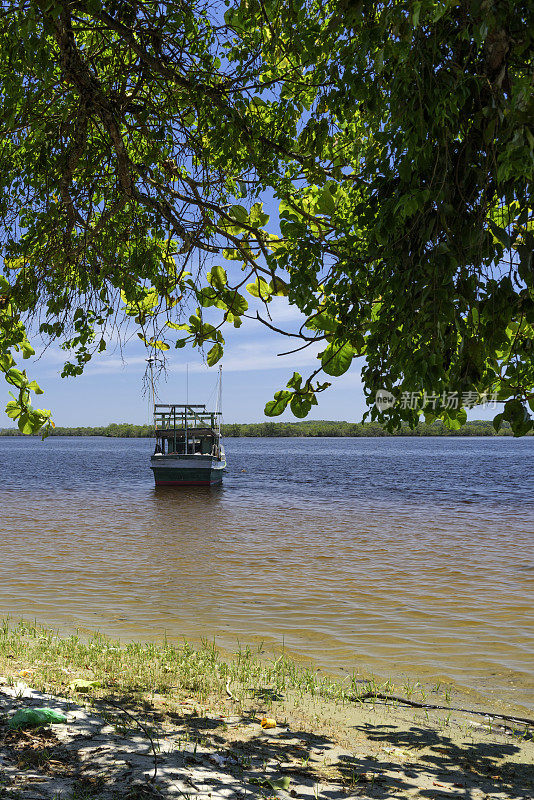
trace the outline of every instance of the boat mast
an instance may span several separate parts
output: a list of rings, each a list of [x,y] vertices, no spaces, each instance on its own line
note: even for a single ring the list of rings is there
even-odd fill
[[[152,402],[152,416],[154,428],[154,433],[156,430],[155,407],[155,388],[153,371],[153,367],[154,359],[150,357],[146,359],[149,365],[150,375],[151,396]]]
[[[189,452],[188,441],[188,419],[187,415],[189,399],[189,361],[186,364],[186,406],[184,410],[184,421],[185,443],[185,450],[186,456]]]
[[[222,365],[219,365],[218,386],[217,407],[216,405],[217,419],[217,431],[218,437],[220,440],[221,432],[221,427],[222,405]]]

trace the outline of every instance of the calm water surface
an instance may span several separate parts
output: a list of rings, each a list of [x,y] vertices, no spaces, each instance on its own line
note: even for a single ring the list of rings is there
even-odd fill
[[[31,617],[53,626],[98,630],[126,639],[214,637],[224,648],[235,649],[237,641],[278,646],[331,672],[359,670],[385,676],[447,681],[477,696],[534,709],[534,439],[229,439],[226,443],[229,467],[223,488],[155,489],[148,463],[151,441],[56,437],[48,440],[0,438],[0,614]]]

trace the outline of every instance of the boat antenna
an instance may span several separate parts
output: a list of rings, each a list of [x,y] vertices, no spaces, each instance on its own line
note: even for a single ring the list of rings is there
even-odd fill
[[[155,415],[155,389],[153,369],[154,361],[154,357],[150,357],[145,360],[149,363],[150,377],[151,392],[152,406],[152,417],[154,429],[154,433],[156,428]]]
[[[219,436],[220,436],[221,430],[222,403],[222,365],[219,365],[218,386],[217,408],[216,409],[218,413],[217,416],[217,424]]]
[[[186,365],[186,403],[188,406],[189,402],[189,362],[187,362]]]

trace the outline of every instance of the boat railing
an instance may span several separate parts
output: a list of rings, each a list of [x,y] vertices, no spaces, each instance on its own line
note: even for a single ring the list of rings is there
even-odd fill
[[[215,421],[218,416],[220,416],[220,412],[214,412],[206,411],[205,405],[190,405],[174,404],[170,405],[162,404],[156,404],[154,410],[154,422],[156,430],[175,430],[179,428],[188,430],[196,428],[209,428],[214,431],[216,426]]]

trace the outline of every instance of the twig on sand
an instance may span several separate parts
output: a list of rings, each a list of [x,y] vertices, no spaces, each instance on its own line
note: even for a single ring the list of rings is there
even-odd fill
[[[441,705],[429,704],[411,700],[399,696],[370,691],[361,695],[353,695],[351,699],[355,701],[365,701],[370,699],[377,700],[382,700],[388,702],[397,702],[412,707],[424,709],[453,711],[463,713],[498,719],[510,722],[523,724],[529,727],[534,727],[534,720],[532,719],[496,713]]]

